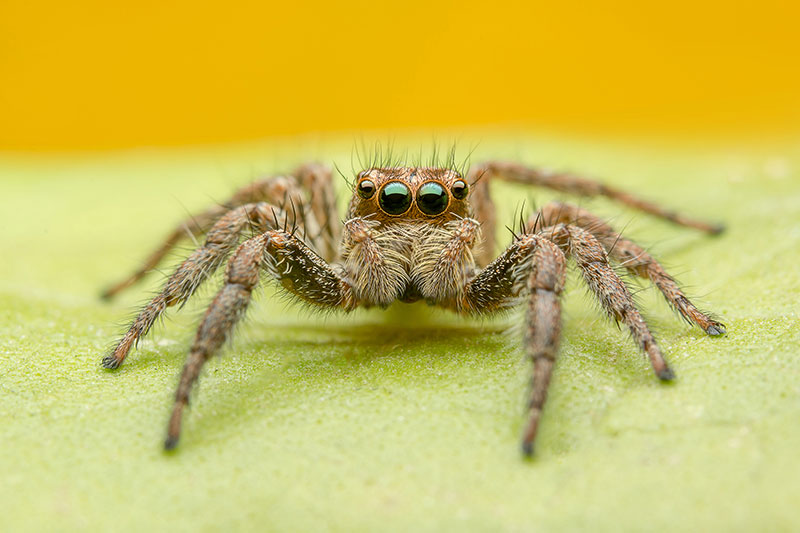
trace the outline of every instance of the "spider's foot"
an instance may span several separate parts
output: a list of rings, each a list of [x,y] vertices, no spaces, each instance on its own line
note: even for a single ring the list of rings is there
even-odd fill
[[[102,291],[99,296],[100,299],[107,302],[112,300],[114,295],[115,294],[109,289]]]
[[[113,354],[105,356],[102,360],[101,365],[107,369],[114,369],[118,368],[121,364],[123,360],[117,359]]]
[[[521,449],[523,456],[529,459],[533,457],[534,451],[534,443],[537,431],[538,423],[539,421],[540,409],[533,408],[529,419],[522,436]]]
[[[669,382],[675,379],[675,375],[671,368],[665,366],[665,368],[657,372],[657,376],[660,380]]]
[[[167,452],[174,450],[178,443],[181,432],[181,421],[183,411],[189,399],[183,396],[184,399],[176,401],[167,427],[167,436],[164,442],[164,450]]]
[[[175,449],[177,445],[179,440],[179,436],[174,436],[170,435],[165,439],[164,446],[164,451],[171,451]]]
[[[712,235],[719,235],[725,231],[726,230],[726,226],[721,223],[717,223],[719,224],[715,224],[710,227],[709,232]]]
[[[521,448],[522,453],[526,458],[530,459],[533,457],[534,451],[534,446],[533,442],[528,442],[524,440],[522,441]]]
[[[708,336],[718,336],[722,335],[726,333],[726,327],[724,324],[717,322],[711,322],[705,330]]]

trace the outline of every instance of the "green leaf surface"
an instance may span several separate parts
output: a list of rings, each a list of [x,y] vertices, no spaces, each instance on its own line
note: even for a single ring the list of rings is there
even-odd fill
[[[291,531],[594,530],[788,530],[798,527],[800,492],[800,146],[796,141],[750,146],[707,146],[489,136],[474,150],[472,161],[500,157],[587,173],[689,214],[726,222],[729,231],[717,238],[675,227],[600,199],[579,200],[643,243],[673,271],[697,301],[728,324],[728,335],[713,339],[680,321],[647,284],[637,285],[638,300],[679,378],[671,385],[660,384],[627,335],[603,317],[574,272],[568,285],[563,340],[533,461],[522,460],[518,447],[529,368],[520,351],[520,313],[488,321],[468,321],[416,304],[328,317],[311,314],[264,289],[233,344],[207,365],[188,415],[178,451],[164,454],[161,446],[174,389],[197,320],[213,294],[213,284],[149,336],[118,371],[103,371],[98,362],[135,310],[164,280],[157,272],[110,304],[99,301],[99,290],[133,269],[175,223],[263,172],[285,171],[306,158],[336,164],[349,173],[352,147],[348,141],[295,139],[261,145],[72,156],[0,155],[0,427],[0,530],[287,530]],[[542,203],[558,194],[497,184],[501,223],[511,223],[523,197]],[[188,243],[162,268],[165,273],[192,247]]]

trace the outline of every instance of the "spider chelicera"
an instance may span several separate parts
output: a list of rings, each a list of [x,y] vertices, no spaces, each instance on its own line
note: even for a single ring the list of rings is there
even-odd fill
[[[544,187],[581,196],[604,196],[665,219],[712,234],[722,232],[722,227],[701,222],[665,209],[607,185],[566,173],[553,173],[511,162],[491,162],[476,166],[464,175],[453,167],[374,165],[357,174],[346,220],[342,225],[337,213],[331,170],[316,164],[303,165],[291,174],[263,178],[237,191],[226,203],[195,215],[177,227],[136,273],[103,293],[110,298],[151,271],[188,232],[204,233],[207,241],[180,264],[157,295],[138,314],[123,337],[103,360],[105,368],[116,368],[168,307],[183,304],[212,273],[227,261],[224,284],[206,311],[181,374],[164,448],[173,449],[179,440],[183,411],[204,364],[219,350],[245,312],[262,274],[278,281],[285,291],[314,306],[347,312],[360,307],[386,307],[395,301],[410,302],[421,300],[463,315],[491,315],[521,304],[526,305],[524,351],[533,363],[533,374],[521,451],[530,456],[560,341],[562,296],[568,257],[573,258],[584,280],[609,316],[628,327],[633,339],[649,359],[658,378],[667,381],[675,377],[626,286],[612,266],[623,266],[630,274],[650,280],[682,317],[713,336],[724,334],[725,327],[696,308],[662,266],[640,246],[623,237],[601,219],[582,208],[564,203],[549,203],[521,224],[507,249],[494,259],[496,215],[488,186],[493,178]],[[256,235],[241,242],[243,233],[254,230]]]

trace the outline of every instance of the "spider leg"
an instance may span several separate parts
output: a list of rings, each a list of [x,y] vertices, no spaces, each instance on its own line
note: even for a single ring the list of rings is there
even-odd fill
[[[584,209],[568,204],[553,202],[544,206],[539,213],[529,219],[526,226],[529,231],[535,231],[534,226],[551,226],[559,224],[571,224],[584,229],[593,235],[603,246],[611,259],[617,262],[632,274],[649,280],[656,286],[670,305],[679,312],[682,317],[690,323],[696,324],[708,334],[714,336],[724,334],[726,330],[725,325],[712,319],[698,309],[681,290],[677,283],[666,271],[661,264],[636,243],[623,237],[597,216]]]
[[[637,197],[626,192],[599,182],[580,177],[570,173],[562,172],[553,172],[512,162],[493,161],[485,163],[470,170],[470,176],[482,176],[485,182],[494,177],[523,184],[541,186],[558,191],[581,196],[603,196],[617,201],[630,207],[635,208],[680,225],[694,228],[712,234],[719,234],[724,230],[724,226],[701,221],[664,208],[656,204]]]
[[[470,186],[470,201],[473,211],[473,217],[480,223],[482,238],[481,246],[474,252],[476,262],[481,268],[487,265],[495,258],[496,234],[496,209],[490,194],[490,180],[486,174],[478,170],[471,172],[467,179]]]
[[[221,205],[213,206],[202,212],[192,215],[177,225],[158,247],[152,252],[135,272],[103,291],[101,295],[102,299],[110,299],[140,280],[149,272],[154,269],[175,246],[188,236],[205,234],[212,228],[217,219],[233,208],[252,203],[267,202],[276,205],[283,205],[289,200],[301,205],[303,204],[303,195],[297,180],[291,176],[278,175],[260,179],[237,190],[230,199]],[[294,175],[308,175],[311,165],[298,168]],[[312,172],[318,174],[322,172],[321,168]]]
[[[526,327],[523,343],[525,355],[533,361],[533,373],[528,404],[528,418],[523,434],[521,446],[524,455],[531,456],[557,353],[561,334],[561,306],[560,301],[566,277],[566,257],[558,246],[541,235],[525,234],[513,242],[504,252],[473,279],[467,283],[457,310],[463,313],[484,314],[500,311],[514,304],[522,294],[528,294],[528,303],[525,320]]]
[[[240,234],[248,227],[253,226],[262,231],[276,226],[280,219],[285,221],[288,215],[276,207],[263,202],[255,204],[246,204],[231,210],[217,221],[208,233],[205,244],[193,252],[174,272],[169,278],[162,289],[139,313],[115,347],[101,362],[105,368],[117,368],[140,338],[146,335],[156,320],[168,307],[185,302],[195,291],[222,263],[238,244]]]
[[[353,217],[346,222],[343,229],[342,250],[342,264],[349,280],[351,280],[357,297],[367,306],[377,305],[385,308],[402,296],[403,289],[408,285],[407,259],[396,251],[382,247],[376,240],[375,229],[381,224],[369,217]],[[406,255],[410,254],[411,243],[407,242]],[[403,235],[397,235],[395,239],[401,240]]]
[[[533,445],[555,362],[561,335],[561,307],[560,298],[564,288],[566,273],[566,259],[560,249],[551,242],[542,240],[534,252],[527,284],[527,289],[530,295],[526,312],[526,326],[524,344],[526,354],[533,362],[534,368],[528,405],[528,420],[523,433],[522,452],[529,457],[533,454]]]
[[[609,264],[605,249],[599,241],[587,231],[573,225],[559,224],[541,229],[537,234],[526,233],[515,239],[501,255],[467,283],[454,309],[465,314],[489,314],[506,309],[518,302],[520,296],[528,294],[524,347],[526,355],[533,360],[534,370],[528,406],[529,412],[522,440],[522,450],[525,455],[531,455],[559,344],[561,325],[560,299],[564,286],[567,254],[574,258],[587,283],[606,311],[611,317],[626,324],[639,348],[646,353],[657,376],[663,380],[672,380],[674,376],[647,325],[636,308],[629,290]]]
[[[312,227],[310,220],[305,229],[309,232],[308,241],[319,254],[328,261],[336,260],[341,233],[341,223],[338,212],[332,172],[328,167],[317,164],[307,164],[298,168],[294,173],[304,191],[307,191],[309,211],[313,214],[313,220],[316,224]]]
[[[325,308],[351,310],[356,306],[356,301],[348,283],[327,263],[294,235],[280,230],[270,230],[241,244],[229,262],[226,274],[226,283],[213,300],[204,316],[182,372],[176,393],[174,407],[169,421],[165,449],[175,448],[180,437],[182,414],[188,402],[192,386],[197,380],[203,366],[219,349],[229,337],[235,325],[245,313],[255,287],[259,280],[259,272],[263,267],[290,292],[305,301]]]
[[[469,218],[461,218],[443,225],[450,231],[425,240],[413,247],[412,257],[411,280],[417,287],[422,297],[438,304],[457,298],[464,288],[466,280],[474,277],[476,271],[471,247],[480,239],[480,225],[476,220]]]
[[[112,298],[122,291],[138,282],[149,272],[155,268],[176,245],[189,235],[200,235],[205,234],[214,222],[228,210],[225,206],[214,206],[204,211],[194,215],[179,223],[157,248],[150,254],[136,271],[105,289],[101,294],[101,298],[107,300]]]
[[[611,318],[626,325],[635,341],[642,351],[646,353],[657,376],[664,381],[672,380],[674,376],[647,325],[635,305],[631,293],[608,262],[606,251],[597,239],[588,232],[576,226],[559,224],[542,230],[538,233],[553,241],[574,258],[587,284]]]

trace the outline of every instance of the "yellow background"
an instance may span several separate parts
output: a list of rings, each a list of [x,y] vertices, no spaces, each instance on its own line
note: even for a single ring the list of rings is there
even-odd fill
[[[81,149],[216,142],[301,132],[405,127],[420,128],[513,123],[555,129],[692,135],[796,130],[800,122],[800,7],[798,2],[530,2],[510,3],[478,1],[340,2],[222,2],[212,5],[181,0],[119,3],[103,1],[47,2],[0,0],[0,149]]]

